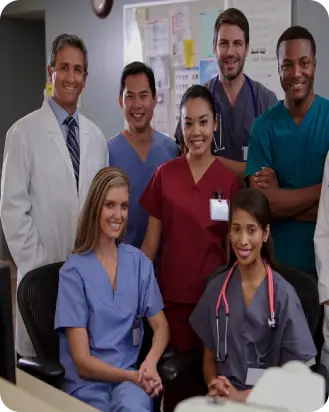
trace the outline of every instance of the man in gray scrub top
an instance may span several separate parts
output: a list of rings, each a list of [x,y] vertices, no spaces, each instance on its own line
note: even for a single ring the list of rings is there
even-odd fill
[[[258,82],[247,77],[242,70],[249,50],[249,24],[244,14],[239,9],[229,8],[220,14],[215,22],[213,45],[214,53],[218,61],[219,75],[204,85],[212,92],[216,101],[216,105],[219,118],[217,130],[214,135],[212,150],[214,155],[219,157],[223,163],[243,181],[249,142],[249,133],[255,118],[259,116],[268,108],[278,102],[275,94]],[[182,133],[180,121],[176,129],[175,136],[177,143],[181,143]]]

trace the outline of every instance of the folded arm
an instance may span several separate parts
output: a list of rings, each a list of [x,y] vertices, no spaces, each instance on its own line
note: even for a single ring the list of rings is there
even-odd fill
[[[19,270],[24,274],[36,267],[40,267],[46,263],[50,263],[47,258],[47,254],[42,244],[36,227],[30,214],[32,207],[29,194],[31,160],[29,155],[28,144],[25,133],[18,128],[20,127],[16,125],[7,133],[2,173],[1,190],[1,203],[0,208],[1,220],[6,240],[12,256]]]
[[[255,179],[255,176],[249,176],[249,185],[262,191],[262,193],[269,199],[272,214],[274,219],[293,219],[304,220],[304,218],[308,220],[315,216],[315,210],[318,203],[321,191],[321,184],[316,185],[300,189],[282,189],[271,185],[267,188],[261,188]]]

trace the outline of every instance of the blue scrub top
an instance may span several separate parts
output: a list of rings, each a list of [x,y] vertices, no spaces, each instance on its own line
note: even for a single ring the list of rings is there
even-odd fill
[[[65,377],[63,387],[64,391],[71,394],[76,390],[92,383],[80,377],[71,356],[65,330],[67,328],[86,328],[88,333],[90,351],[91,355],[113,366],[127,370],[135,365],[140,351],[143,335],[142,329],[139,345],[134,345],[133,338],[133,326],[138,317],[150,317],[155,315],[163,309],[163,302],[154,273],[152,262],[139,250],[131,246],[121,243],[118,247],[118,263],[116,289],[113,290],[106,271],[93,251],[82,255],[71,255],[60,271],[57,304],[55,318],[55,330],[59,333],[60,341],[60,362],[65,369]]]
[[[299,189],[322,183],[325,161],[329,146],[329,100],[317,96],[301,123],[297,126],[282,100],[266,111],[261,117],[256,120],[252,128],[245,177],[253,175],[263,167],[270,167],[275,171],[281,189]],[[313,241],[316,222],[305,222],[289,219],[274,221],[272,225],[272,233],[274,241],[276,259],[283,264],[295,267],[305,271],[316,273],[314,249]]]
[[[128,141],[124,135],[120,133],[108,141],[109,157],[109,161],[110,165],[122,169],[129,177],[131,186],[130,191],[127,231],[124,239],[125,243],[130,244],[136,247],[140,248],[143,242],[147,228],[149,214],[140,206],[139,201],[142,195],[158,166],[171,160],[179,155],[178,147],[174,140],[154,130],[151,146],[145,162],[143,162],[135,150]]]
[[[227,359],[223,362],[218,362],[218,374],[227,377],[236,388],[244,390],[250,388],[246,383],[248,368],[253,367],[269,367],[281,366],[290,361],[295,360],[307,362],[316,356],[316,350],[301,303],[294,288],[277,272],[273,270],[274,308],[277,328],[271,330],[268,325],[269,312],[268,281],[267,276],[258,287],[252,300],[247,307],[245,306],[240,272],[237,267],[228,283],[226,291],[226,297],[230,312],[227,327]],[[219,337],[219,358],[224,361],[225,355],[225,337],[226,313],[224,301],[222,298],[219,309],[219,326],[217,335],[216,320],[216,308],[219,295],[228,274],[228,270],[212,280],[198,303],[190,319],[191,324],[194,330],[207,348],[217,357],[217,336]]]

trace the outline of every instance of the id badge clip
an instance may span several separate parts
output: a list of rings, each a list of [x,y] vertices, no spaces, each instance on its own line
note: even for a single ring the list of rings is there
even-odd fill
[[[139,346],[141,341],[141,317],[139,316],[138,315],[135,321],[134,320],[133,329],[133,345],[135,346]]]
[[[211,220],[216,221],[225,221],[225,222],[229,221],[229,204],[228,200],[224,199],[222,199],[222,194],[219,190],[218,192],[214,192],[211,199],[210,200],[210,216]]]

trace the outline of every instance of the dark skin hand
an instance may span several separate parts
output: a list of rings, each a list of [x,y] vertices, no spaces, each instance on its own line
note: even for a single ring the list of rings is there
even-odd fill
[[[267,167],[263,167],[260,171],[256,172],[255,176],[252,176],[252,179],[256,186],[257,185],[259,189],[279,188],[278,180],[276,175],[273,169]]]
[[[239,390],[234,387],[226,377],[222,376],[219,376],[213,379],[212,379],[208,386],[208,396],[213,397],[218,397],[229,400],[239,402],[244,402],[247,398],[251,390]]]
[[[290,200],[293,191],[294,193],[293,198],[298,200],[298,188],[295,194],[294,190],[287,190],[286,192],[280,189],[277,177],[275,172],[272,168],[264,167],[254,175],[249,177],[249,182],[251,186],[260,190],[266,195],[271,205],[271,209],[274,207],[280,197],[285,202]],[[294,201],[294,204],[298,204],[300,210],[295,212],[294,216],[283,216],[285,215],[276,216],[272,209],[273,218],[291,218],[298,221],[311,222],[315,222],[317,218],[318,206],[318,202],[314,202],[314,204],[307,207],[303,207],[303,201]],[[320,193],[321,184],[319,187],[312,187]],[[286,200],[284,200],[286,196],[288,196]],[[304,189],[309,191],[309,188]]]

